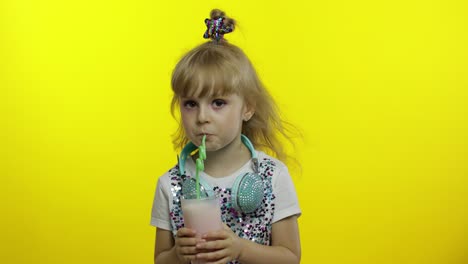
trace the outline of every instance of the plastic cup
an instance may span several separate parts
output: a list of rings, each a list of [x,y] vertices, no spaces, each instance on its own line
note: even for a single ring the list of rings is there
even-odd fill
[[[191,199],[181,198],[181,207],[184,219],[184,226],[191,229],[196,230],[196,237],[199,238],[204,234],[208,232],[213,231],[221,230],[223,227],[220,208],[219,201],[218,197],[213,196],[197,199]],[[206,263],[201,261],[192,261],[193,264],[201,264]]]
[[[223,228],[221,217],[221,213],[220,209],[219,200],[217,197],[212,196],[198,199],[190,199],[182,198],[181,201],[182,211],[184,219],[184,223],[185,227],[196,230],[197,234],[197,237],[200,237],[207,232],[219,230]]]

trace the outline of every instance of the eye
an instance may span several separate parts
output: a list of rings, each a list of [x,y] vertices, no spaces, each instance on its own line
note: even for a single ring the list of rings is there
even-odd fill
[[[195,101],[191,100],[186,100],[188,101],[184,101],[183,104],[184,107],[190,109],[194,108],[198,105],[197,104]]]
[[[221,108],[226,105],[226,101],[221,99],[215,99],[214,101],[213,99],[212,105],[216,108]]]

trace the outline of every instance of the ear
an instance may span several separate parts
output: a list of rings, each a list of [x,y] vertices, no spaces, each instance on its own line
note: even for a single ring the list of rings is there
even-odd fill
[[[255,107],[254,107],[250,105],[244,105],[243,117],[243,121],[246,122],[250,120],[254,114],[255,112]]]

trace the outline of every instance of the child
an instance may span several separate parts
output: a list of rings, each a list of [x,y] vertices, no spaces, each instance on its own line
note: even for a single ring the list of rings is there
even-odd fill
[[[192,49],[178,63],[172,75],[172,88],[174,92],[172,103],[172,114],[179,107],[181,116],[181,125],[175,136],[174,144],[181,149],[190,142],[199,147],[206,135],[206,159],[204,163],[205,171],[201,173],[200,178],[209,184],[207,188],[219,198],[224,229],[207,233],[199,238],[195,237],[195,231],[184,227],[180,204],[184,179],[195,175],[195,154],[182,161],[159,179],[153,204],[151,224],[157,227],[154,263],[189,263],[193,261],[203,261],[207,263],[269,263],[299,263],[301,254],[297,218],[301,214],[295,190],[287,168],[279,159],[286,157],[277,139],[277,132],[287,136],[273,100],[261,83],[251,63],[241,49],[229,43],[224,39],[224,34],[234,31],[235,21],[225,16],[224,12],[215,9],[211,13],[211,19],[204,20],[207,27],[204,37],[212,40]],[[259,175],[262,190],[260,194],[260,203],[252,208],[236,205],[234,197],[240,190],[235,186],[237,178],[247,173]],[[261,151],[256,151],[253,146],[268,151],[278,158],[274,158]]]

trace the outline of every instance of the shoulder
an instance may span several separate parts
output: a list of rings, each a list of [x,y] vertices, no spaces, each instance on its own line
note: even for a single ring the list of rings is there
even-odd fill
[[[258,160],[260,163],[263,162],[269,162],[275,167],[277,171],[287,171],[288,169],[284,162],[269,155],[262,151],[257,151]]]
[[[291,176],[287,167],[284,162],[269,155],[261,151],[257,151],[259,163],[264,163],[263,167],[267,170],[271,170],[271,174],[267,172],[272,178],[273,189],[279,186],[290,186],[292,181]]]
[[[164,186],[170,186],[171,182],[171,180],[175,178],[176,177],[178,177],[179,169],[177,165],[175,165],[167,171],[158,178],[158,187],[159,185]]]

